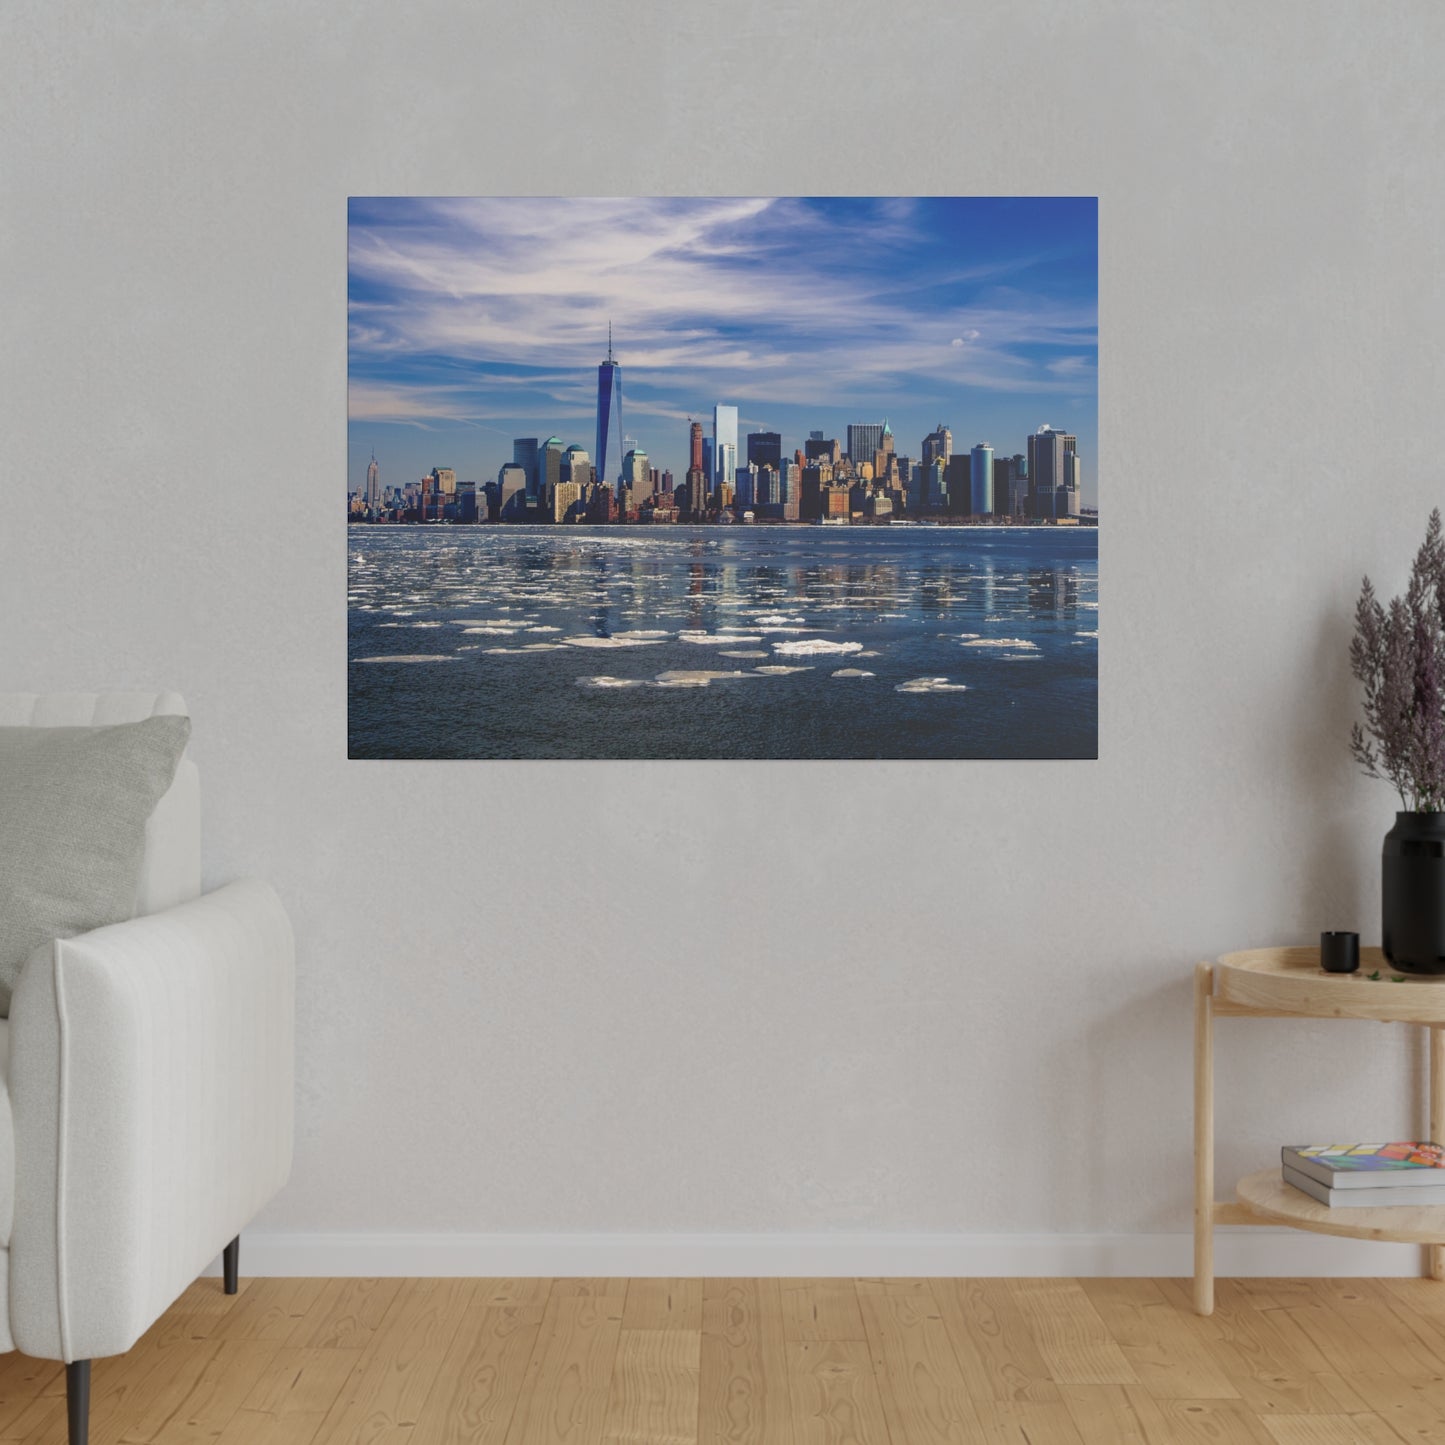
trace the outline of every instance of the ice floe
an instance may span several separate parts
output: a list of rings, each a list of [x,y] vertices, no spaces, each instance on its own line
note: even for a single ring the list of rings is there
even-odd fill
[[[678,633],[678,640],[683,642],[702,645],[730,645],[734,646],[759,643],[764,639],[759,635],[749,635],[730,633],[708,633],[690,630]]]
[[[563,638],[564,645],[576,647],[598,649],[609,649],[656,645],[665,640],[667,634],[654,634],[621,633],[610,636],[581,635]]]
[[[772,646],[775,653],[786,656],[793,656],[854,653],[863,651],[863,644],[859,642],[838,642],[817,638],[792,641],[774,642]]]
[[[873,678],[876,674],[871,671],[849,667],[837,670],[830,675],[834,678],[851,679]]]
[[[977,648],[992,648],[1016,650],[1037,650],[1037,644],[1031,640],[1016,638],[976,638],[964,642],[963,646]]]
[[[644,685],[641,679],[627,679],[604,675],[579,677],[577,681],[578,685],[598,689],[622,689],[638,687]]]
[[[961,692],[967,690],[966,685],[953,683],[946,677],[925,677],[912,680],[896,685],[895,692],[916,694],[951,692]]]
[[[757,675],[743,670],[726,671],[703,669],[682,669],[667,671],[657,674],[655,684],[659,688],[668,688],[706,687],[715,681],[741,679]]]
[[[725,650],[719,653],[720,656],[736,659],[762,659],[770,655],[765,651],[761,650],[738,649],[740,650]]]
[[[398,654],[396,655],[382,655],[353,659],[359,663],[422,663],[439,662],[455,660],[454,656],[450,654]]]

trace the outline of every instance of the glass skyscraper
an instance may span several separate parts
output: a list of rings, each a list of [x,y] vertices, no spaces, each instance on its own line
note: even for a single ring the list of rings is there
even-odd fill
[[[738,410],[736,406],[717,404],[714,408],[713,431],[713,449],[714,483],[732,486],[734,482],[738,442]],[[731,449],[730,453],[724,450],[728,445]]]
[[[598,390],[596,436],[596,479],[600,482],[606,479],[608,468],[608,448],[615,432],[619,477],[621,473],[622,444],[623,440],[621,367],[613,358],[611,328],[609,323],[607,359],[598,367]]]
[[[882,449],[882,440],[884,429],[883,424],[850,424],[847,428],[847,452],[854,465],[855,469],[865,462],[871,466],[874,465],[876,453]]]
[[[995,510],[993,475],[993,450],[991,444],[978,444],[973,447],[971,453],[971,513],[976,516],[992,515]]]

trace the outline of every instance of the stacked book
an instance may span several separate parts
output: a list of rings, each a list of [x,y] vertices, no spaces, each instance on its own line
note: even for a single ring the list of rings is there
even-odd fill
[[[1398,1142],[1381,1144],[1289,1146],[1282,1149],[1283,1179],[1289,1184],[1327,1206],[1338,1208],[1445,1205],[1445,1150],[1431,1142]]]

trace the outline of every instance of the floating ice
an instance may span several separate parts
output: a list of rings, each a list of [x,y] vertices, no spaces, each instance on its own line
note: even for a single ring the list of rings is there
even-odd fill
[[[719,653],[720,656],[737,659],[755,659],[766,658],[769,654],[762,650],[755,650],[742,649],[738,650],[726,650]]]
[[[800,616],[789,616],[784,614],[764,612],[754,618],[754,626],[774,628],[791,624],[801,624],[806,620]]]
[[[490,625],[469,627],[463,629],[464,635],[479,635],[510,636],[516,633],[517,627],[491,624]]]
[[[1080,638],[1098,638],[1098,633],[1097,629],[1092,630],[1080,630],[1076,631],[1076,636]]]
[[[605,675],[579,677],[577,681],[578,685],[599,689],[622,689],[642,686],[643,682],[639,679],[626,679]]]
[[[565,643],[532,643],[520,646],[510,647],[501,646],[484,649],[485,655],[502,655],[511,656],[565,649]]]
[[[557,633],[562,630],[560,627],[547,625],[530,626],[525,630],[531,634],[540,634]]]
[[[754,644],[763,641],[761,635],[749,635],[730,633],[713,634],[697,631],[683,631],[678,634],[678,641],[702,645],[729,645]]]
[[[396,655],[381,655],[354,659],[359,663],[420,663],[439,662],[455,660],[452,654],[400,654]]]
[[[1037,650],[1037,644],[1030,640],[1015,638],[979,638],[962,643],[965,647]]]
[[[755,675],[768,676],[783,676],[813,670],[808,666],[761,665],[754,670]]]
[[[830,675],[834,678],[855,679],[870,678],[876,676],[872,671],[854,668],[845,668],[835,671]]]
[[[863,644],[859,642],[836,642],[825,639],[814,638],[795,641],[775,642],[771,645],[778,655],[793,656],[825,654],[845,654],[863,651]]]
[[[961,692],[967,690],[966,684],[953,684],[945,677],[925,678],[911,680],[897,685],[895,691],[914,694],[949,692]]]
[[[608,649],[655,645],[663,641],[666,634],[641,636],[634,634],[621,633],[611,636],[582,635],[569,637],[563,640],[565,645],[584,648],[601,649]]]
[[[655,685],[661,688],[705,687],[718,680],[729,680],[745,678],[756,675],[742,670],[726,671],[700,669],[698,670],[670,670],[657,674]]]

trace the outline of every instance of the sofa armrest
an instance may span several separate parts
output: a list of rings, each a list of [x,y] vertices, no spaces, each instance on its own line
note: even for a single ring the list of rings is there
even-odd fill
[[[124,1352],[285,1182],[290,1167],[293,1123],[294,951],[289,920],[271,887],[248,879],[172,909],[48,945],[28,959],[12,1001],[10,1083],[16,1146],[15,1216],[10,1247],[10,1317],[16,1346],[29,1355],[70,1361]]]

